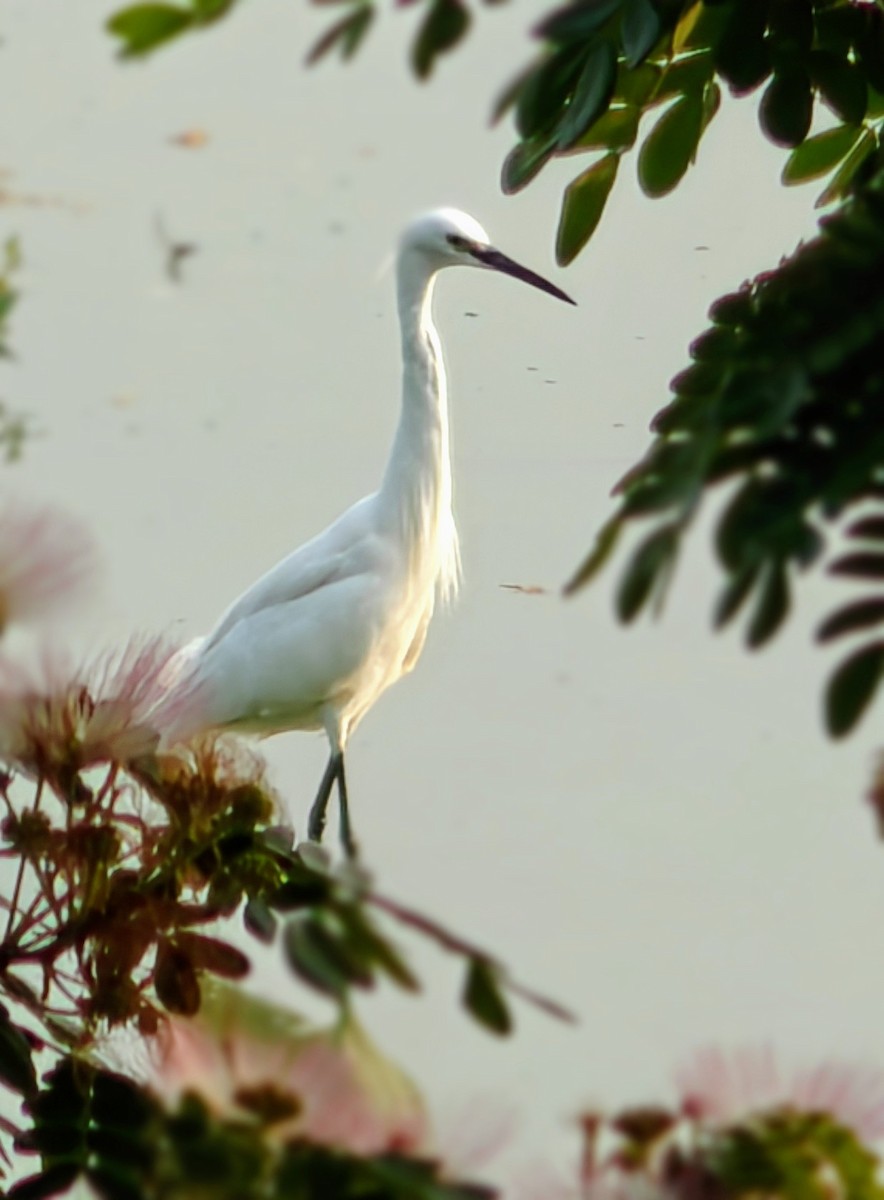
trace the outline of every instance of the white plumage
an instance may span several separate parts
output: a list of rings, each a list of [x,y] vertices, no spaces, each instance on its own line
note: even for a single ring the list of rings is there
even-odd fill
[[[167,745],[209,729],[230,729],[266,735],[286,730],[325,729],[331,746],[330,760],[311,811],[308,831],[311,838],[321,838],[329,794],[337,780],[341,805],[341,836],[348,855],[356,852],[347,809],[344,752],[353,728],[384,690],[416,665],[436,603],[456,592],[459,574],[458,539],[453,515],[446,384],[443,359],[431,309],[436,272],[447,266],[468,265],[503,271],[573,304],[558,288],[494,250],[481,226],[464,212],[441,208],[412,221],[400,240],[396,266],[403,372],[401,417],[380,489],[348,509],[327,529],[280,561],[229,607],[208,637],[185,648],[175,682],[156,716]]]

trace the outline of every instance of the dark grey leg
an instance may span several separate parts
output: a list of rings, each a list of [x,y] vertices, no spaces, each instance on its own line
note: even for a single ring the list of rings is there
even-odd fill
[[[338,756],[332,754],[326,767],[315,799],[309,813],[308,822],[308,838],[312,841],[321,842],[326,820],[326,810],[333,785],[338,775]]]
[[[354,859],[358,856],[358,846],[353,836],[350,820],[343,754],[337,759],[337,775],[340,812],[340,834],[343,847],[347,858]]]

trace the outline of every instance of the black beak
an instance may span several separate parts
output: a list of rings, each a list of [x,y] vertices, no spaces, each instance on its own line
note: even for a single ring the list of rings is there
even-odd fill
[[[485,266],[518,279],[572,305],[576,305],[575,301],[563,291],[539,275],[517,263],[498,250],[488,247],[475,247],[471,249],[472,256]]]

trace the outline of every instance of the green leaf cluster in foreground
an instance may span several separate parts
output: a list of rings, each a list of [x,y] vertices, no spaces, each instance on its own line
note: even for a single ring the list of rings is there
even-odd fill
[[[481,1185],[455,1183],[442,1178],[438,1164],[393,1153],[362,1157],[297,1138],[280,1144],[268,1138],[266,1124],[259,1120],[225,1120],[214,1115],[196,1095],[187,1096],[170,1112],[135,1082],[76,1058],[66,1057],[47,1075],[39,1092],[26,1103],[31,1125],[18,1141],[19,1152],[41,1155],[41,1168],[6,1193],[14,1200],[35,1200],[65,1192],[77,1183],[85,1183],[100,1200],[190,1200],[201,1196],[219,1200],[317,1200],[369,1198],[376,1200],[492,1200],[497,1191]]]
[[[623,622],[662,602],[684,537],[707,490],[727,481],[731,486],[716,528],[715,549],[724,579],[713,614],[716,628],[743,616],[747,645],[760,648],[777,633],[789,613],[795,574],[816,562],[825,548],[825,532],[848,514],[862,515],[847,532],[858,548],[831,564],[833,573],[871,588],[828,619],[820,630],[821,641],[852,635],[862,641],[833,676],[827,696],[827,721],[832,734],[843,735],[854,725],[879,684],[884,663],[884,642],[875,633],[884,619],[884,524],[879,515],[884,503],[884,363],[881,334],[884,323],[884,167],[876,151],[857,177],[854,197],[836,214],[822,221],[819,235],[778,266],[711,306],[711,326],[691,344],[692,363],[672,381],[673,399],[653,420],[654,440],[645,456],[618,485],[619,506],[567,588],[573,592],[602,569],[627,525],[644,530],[621,578],[616,605]]]
[[[557,261],[566,265],[578,255],[597,228],[623,159],[639,143],[637,171],[640,187],[650,198],[670,194],[696,159],[701,139],[719,107],[722,87],[739,97],[763,88],[759,108],[760,127],[769,140],[792,151],[783,169],[783,181],[790,185],[830,175],[818,203],[825,204],[843,198],[856,171],[878,145],[884,113],[884,13],[879,6],[848,0],[573,0],[542,17],[533,32],[544,46],[536,59],[509,84],[494,107],[495,119],[512,109],[519,139],[502,166],[503,191],[520,191],[553,158],[576,155],[592,157],[564,191],[556,241]],[[182,34],[209,25],[233,8],[236,0],[192,0],[182,4],[142,3],[119,10],[107,26],[120,41],[124,57],[146,55]],[[462,42],[474,18],[465,0],[408,0],[421,13],[411,51],[411,66],[420,80],[430,77],[439,58]],[[378,0],[333,0],[340,13],[307,54],[311,64],[337,50],[345,61],[357,51],[375,21]],[[821,103],[834,127],[811,132]]]
[[[520,140],[504,162],[502,184],[508,193],[524,187],[551,158],[574,154],[594,155],[594,160],[565,190],[557,238],[557,258],[564,265],[577,255],[596,229],[623,157],[642,139],[637,159],[638,184],[650,198],[671,193],[696,158],[701,138],[718,109],[722,85],[739,97],[764,87],[758,114],[763,133],[775,144],[794,149],[782,173],[785,183],[799,183],[835,171],[820,200],[824,203],[842,197],[856,169],[876,147],[884,105],[884,13],[872,6],[827,0],[708,0],[679,4],[664,0],[575,0],[542,20],[535,31],[545,44],[537,61],[504,94],[497,113],[513,108]],[[840,123],[833,130],[809,136],[819,100]]]

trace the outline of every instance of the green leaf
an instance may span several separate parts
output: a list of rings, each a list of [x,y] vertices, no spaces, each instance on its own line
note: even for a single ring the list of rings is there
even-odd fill
[[[106,28],[124,43],[120,52],[123,57],[133,57],[147,54],[188,29],[194,22],[193,14],[175,6],[159,3],[147,3],[133,5],[114,14],[107,21]]]
[[[314,987],[342,1001],[350,985],[369,986],[373,983],[372,975],[358,951],[348,946],[343,937],[329,929],[318,914],[304,914],[292,918],[285,927],[284,944],[289,962],[296,974]]]
[[[7,1193],[9,1200],[43,1200],[47,1197],[66,1193],[80,1175],[79,1165],[57,1164],[40,1173],[28,1177],[13,1185]]]
[[[508,1007],[500,989],[497,970],[485,959],[475,957],[470,960],[462,998],[463,1004],[473,1017],[489,1031],[501,1036],[509,1034],[512,1028],[512,1020]]]
[[[538,174],[554,152],[556,143],[554,137],[544,136],[537,136],[520,142],[513,148],[504,160],[501,173],[501,189],[506,194],[513,194],[519,191]]]
[[[730,14],[714,49],[716,68],[728,84],[733,94],[742,95],[752,91],[766,78],[770,71],[770,59],[764,35],[767,21],[767,0],[742,0],[730,6]]]
[[[608,560],[616,545],[623,528],[623,522],[614,517],[604,525],[597,535],[595,545],[590,553],[579,566],[564,586],[563,593],[567,596],[574,594],[595,576]]]
[[[884,516],[868,516],[860,519],[850,524],[844,533],[851,538],[877,541],[884,540]]]
[[[589,149],[617,151],[621,152],[631,147],[636,139],[641,112],[639,108],[632,106],[611,107],[595,121],[571,148],[571,152],[583,152]]]
[[[673,190],[684,175],[696,152],[703,121],[703,104],[700,94],[680,96],[663,114],[645,140],[639,153],[638,166],[639,183],[645,194],[653,198],[661,197]]]
[[[870,10],[865,13],[865,19],[856,39],[856,48],[859,54],[859,61],[870,86],[880,93],[884,93],[884,15],[879,11]],[[855,19],[859,17],[859,13],[854,9],[852,14]]]
[[[118,1127],[131,1133],[145,1127],[155,1112],[154,1106],[147,1094],[127,1078],[104,1071],[98,1073],[95,1079],[92,1096],[92,1119],[104,1128]]]
[[[829,172],[848,154],[861,135],[861,131],[854,126],[843,125],[813,136],[807,139],[792,151],[782,171],[781,182],[786,185],[800,184],[819,177]]]
[[[355,906],[349,906],[341,915],[346,924],[348,940],[353,951],[360,956],[365,963],[377,966],[402,988],[416,993],[421,990],[419,981],[393,944],[379,933],[370,920]]]
[[[12,1022],[5,1007],[0,1004],[0,1081],[13,1090],[25,1096],[31,1096],[36,1090],[36,1074],[32,1059],[31,1046],[19,1027]]]
[[[113,1169],[102,1163],[96,1163],[87,1168],[85,1176],[94,1194],[102,1200],[145,1200],[146,1191],[138,1177],[134,1177],[128,1172]]]
[[[813,95],[808,76],[800,69],[776,73],[763,94],[759,110],[759,121],[764,132],[770,141],[780,146],[795,147],[804,140],[810,128],[813,111]]]
[[[884,665],[884,642],[877,641],[855,652],[842,663],[830,679],[827,691],[825,712],[828,731],[834,737],[843,737],[855,726],[872,699],[880,681]]]
[[[819,90],[824,101],[842,122],[856,125],[865,118],[868,100],[868,90],[865,75],[860,67],[846,58],[826,51],[816,51],[809,58],[809,69],[811,80]]]
[[[535,26],[533,32],[536,37],[560,44],[567,44],[585,41],[603,25],[620,7],[621,0],[582,0],[582,2],[569,4],[547,16]]]
[[[617,593],[616,604],[619,619],[625,623],[632,621],[646,603],[659,579],[670,570],[677,550],[678,530],[675,525],[665,525],[651,532],[634,553]]]
[[[580,47],[567,47],[548,56],[526,77],[516,101],[515,114],[516,128],[522,138],[548,134],[562,119],[562,115],[567,106],[585,62],[585,51]]]
[[[879,580],[884,579],[884,553],[866,552],[858,552],[845,555],[834,561],[829,567],[829,572],[834,575],[839,576],[855,577],[872,580]]]
[[[759,567],[756,563],[739,572],[734,576],[720,594],[713,615],[713,624],[715,629],[721,629],[732,620],[743,606],[754,588],[759,574]]]
[[[884,621],[884,599],[876,598],[870,598],[857,601],[842,608],[826,619],[818,629],[816,637],[819,642],[827,642],[837,637],[858,632]]]
[[[627,66],[632,69],[644,60],[656,43],[661,33],[661,24],[659,15],[649,0],[625,0],[621,18],[621,41]]]
[[[559,149],[567,149],[583,134],[607,105],[613,91],[616,66],[616,56],[612,43],[605,41],[594,47],[588,54],[583,68],[577,80],[572,97],[557,127],[557,145]]]
[[[229,11],[238,0],[191,0],[191,4],[194,11],[201,23],[208,24],[218,20]]]
[[[532,64],[518,73],[505,87],[494,102],[491,112],[490,121],[492,125],[496,125],[511,107],[515,104],[524,85],[534,72],[535,68]]]
[[[652,94],[656,95],[656,91],[663,75],[663,70],[659,65],[646,62],[631,70],[627,69],[624,64],[619,63],[614,95],[618,101],[630,106],[641,108],[648,103]]]
[[[314,64],[336,47],[340,46],[342,59],[347,60],[354,54],[369,29],[376,11],[368,4],[360,4],[357,8],[334,24],[313,44],[305,60],[308,66]]]
[[[790,604],[790,593],[785,563],[781,560],[775,560],[769,564],[766,574],[760,588],[759,596],[746,635],[747,645],[753,649],[758,649],[772,638],[788,615]]]
[[[722,296],[711,305],[708,314],[711,320],[717,325],[734,328],[745,324],[751,317],[753,310],[752,294],[749,285],[744,285],[740,290]]]
[[[841,199],[847,191],[857,170],[871,153],[877,148],[878,142],[876,133],[867,127],[815,203],[815,208],[823,207],[832,202]]]
[[[598,225],[617,173],[619,158],[618,154],[609,154],[595,163],[569,184],[565,190],[556,241],[556,259],[561,266],[571,262],[585,245]]]
[[[684,94],[701,93],[714,74],[714,63],[711,53],[701,52],[683,56],[673,60],[666,68],[652,98],[652,103],[657,104],[673,97]]]
[[[470,14],[459,0],[433,0],[432,6],[419,31],[412,50],[412,66],[419,79],[427,79],[431,73],[437,57],[450,50],[463,38],[470,24]]]
[[[269,945],[274,939],[277,926],[277,919],[266,903],[253,897],[246,905],[243,914],[243,919],[246,929],[261,942]]]

